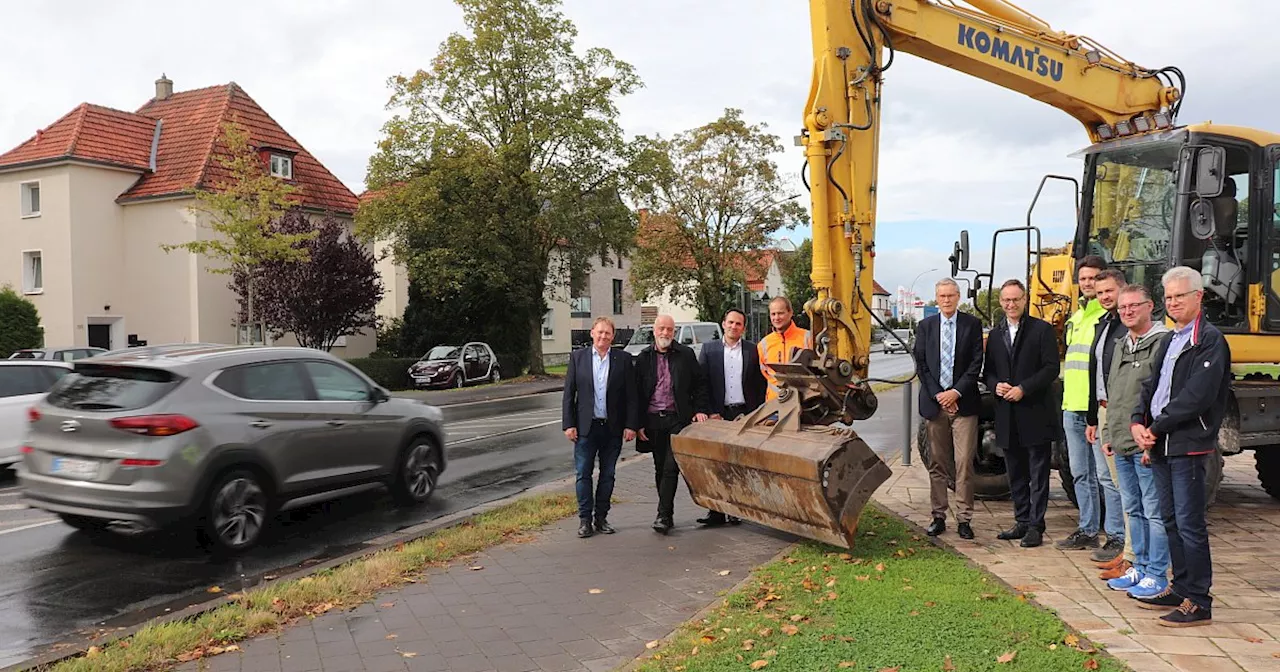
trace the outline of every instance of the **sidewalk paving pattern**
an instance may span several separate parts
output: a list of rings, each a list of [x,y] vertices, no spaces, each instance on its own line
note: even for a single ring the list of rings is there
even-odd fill
[[[1051,545],[1074,529],[1078,514],[1053,477],[1045,546],[1026,550],[1012,542],[996,540],[996,534],[1013,523],[1012,506],[1008,501],[976,501],[972,524],[977,537],[969,542],[955,536],[953,523],[939,539],[1046,607],[1054,609],[1063,620],[1139,672],[1183,670],[1192,672],[1280,670],[1280,543],[1280,503],[1270,498],[1258,485],[1251,453],[1225,458],[1224,481],[1208,519],[1213,566],[1213,624],[1186,629],[1161,627],[1155,619],[1165,612],[1141,610],[1125,593],[1108,590],[1086,551],[1061,552]],[[891,465],[895,473],[874,496],[881,505],[924,527],[931,521],[928,475],[923,466],[902,467],[896,460]]]
[[[578,540],[576,516],[559,522],[528,541],[508,543],[479,554],[471,561],[429,571],[420,582],[381,595],[368,604],[346,612],[330,613],[287,629],[281,634],[246,642],[240,651],[186,664],[178,670],[220,672],[478,672],[593,671],[612,670],[646,652],[645,642],[663,638],[796,540],[795,537],[750,524],[701,530],[694,520],[704,514],[681,488],[676,504],[676,528],[665,538],[650,529],[658,505],[650,457],[636,456],[618,467],[614,506],[609,518],[619,533]]]

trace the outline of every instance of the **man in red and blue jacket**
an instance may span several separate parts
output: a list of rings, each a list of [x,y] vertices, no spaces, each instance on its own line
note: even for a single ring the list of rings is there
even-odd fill
[[[1144,454],[1142,462],[1152,466],[1168,539],[1174,580],[1168,589],[1152,597],[1138,600],[1143,607],[1154,609],[1177,607],[1159,619],[1161,626],[1186,627],[1211,623],[1212,564],[1205,518],[1207,464],[1216,457],[1218,432],[1226,410],[1226,401],[1231,379],[1230,352],[1226,339],[1218,329],[1206,321],[1201,311],[1203,286],[1200,272],[1185,266],[1170,269],[1162,278],[1167,315],[1175,321],[1175,331],[1154,356],[1159,365],[1143,385],[1140,399],[1131,416],[1131,433]]]

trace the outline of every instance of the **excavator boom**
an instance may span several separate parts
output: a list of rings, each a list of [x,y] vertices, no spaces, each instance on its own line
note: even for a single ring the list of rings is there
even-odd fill
[[[1048,23],[1002,0],[970,0],[968,8],[945,0],[810,0],[813,54],[812,81],[802,114],[804,131],[795,140],[804,149],[811,202],[813,258],[810,278],[817,295],[803,306],[812,321],[813,349],[794,352],[790,363],[772,366],[781,388],[778,397],[740,420],[695,423],[673,439],[673,451],[697,504],[839,546],[852,547],[859,514],[872,492],[892,474],[882,460],[848,426],[871,416],[878,406],[868,378],[872,313],[881,92],[884,74],[900,50],[1027,95],[1060,109],[1080,121],[1093,142],[1163,130],[1172,126],[1181,92],[1171,83],[1178,69],[1149,70],[1136,66],[1085,37],[1053,31]]]

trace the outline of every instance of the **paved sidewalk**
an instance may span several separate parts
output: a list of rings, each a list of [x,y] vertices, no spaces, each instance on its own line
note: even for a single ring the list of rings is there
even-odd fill
[[[558,522],[524,543],[507,543],[445,569],[431,570],[422,581],[381,595],[366,606],[300,623],[278,635],[243,643],[241,651],[187,664],[178,670],[261,672],[446,672],[609,671],[646,652],[646,642],[664,637],[791,544],[796,538],[751,524],[700,530],[694,520],[702,515],[682,488],[676,502],[676,527],[666,538],[650,530],[657,504],[650,457],[641,455],[619,465],[614,507],[609,519],[619,533],[577,539],[577,517]]]
[[[1140,610],[1124,593],[1107,590],[1086,552],[1063,552],[1052,549],[1052,543],[1076,528],[1077,512],[1053,477],[1045,546],[1022,550],[1015,542],[997,541],[996,533],[1013,523],[1010,501],[977,502],[973,524],[977,539],[965,542],[954,535],[954,524],[940,539],[1046,607],[1056,610],[1062,619],[1139,672],[1182,670],[1191,672],[1280,670],[1280,541],[1280,503],[1267,496],[1258,485],[1252,455],[1226,457],[1224,481],[1208,521],[1214,565],[1213,596],[1213,625],[1184,629],[1160,627],[1154,620],[1164,612]],[[925,527],[931,520],[927,471],[918,463],[906,468],[893,460],[894,475],[873,497],[882,505]]]

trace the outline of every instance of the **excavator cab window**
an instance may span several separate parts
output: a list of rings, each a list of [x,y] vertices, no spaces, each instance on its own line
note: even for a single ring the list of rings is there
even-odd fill
[[[1266,297],[1266,331],[1280,332],[1280,145],[1269,147],[1269,162],[1268,171],[1271,177],[1271,203],[1259,204],[1264,210],[1263,215],[1265,222],[1262,232],[1265,237],[1261,242],[1264,274],[1263,281]]]
[[[1254,171],[1252,159],[1256,152],[1243,144],[1201,147],[1196,160],[1194,185],[1187,195],[1189,200],[1178,258],[1179,263],[1201,271],[1205,290],[1203,309],[1207,320],[1226,331],[1247,331],[1247,266],[1249,258],[1248,235],[1250,222],[1255,220],[1248,197],[1250,193]]]

